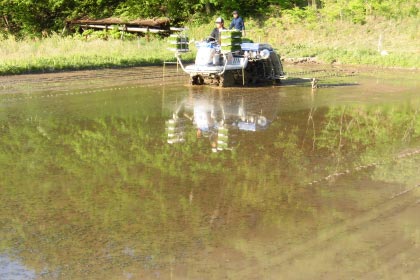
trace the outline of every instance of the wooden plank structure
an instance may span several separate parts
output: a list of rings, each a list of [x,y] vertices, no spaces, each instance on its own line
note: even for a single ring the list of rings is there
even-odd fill
[[[117,29],[124,32],[137,33],[144,34],[146,35],[151,33],[160,34],[163,36],[169,36],[173,32],[180,31],[180,28],[170,28],[170,20],[167,18],[139,19],[129,21],[111,17],[112,18],[98,19],[93,19],[85,18],[70,20],[66,20],[66,25],[63,31],[69,30],[75,27],[75,26],[79,26],[82,30],[90,29],[101,30],[108,30]]]

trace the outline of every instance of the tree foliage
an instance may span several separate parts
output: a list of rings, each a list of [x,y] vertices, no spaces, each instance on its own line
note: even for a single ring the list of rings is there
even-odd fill
[[[356,23],[364,23],[367,17],[374,16],[379,16],[387,18],[397,18],[417,16],[420,7],[417,0],[397,0],[393,1],[387,0],[321,0],[322,8],[322,13],[327,17],[331,19],[350,20]]]
[[[395,18],[417,16],[419,8],[418,1],[414,0],[294,0],[273,0],[269,1],[259,0],[252,1],[240,0],[167,0],[161,1],[155,0],[141,1],[127,0],[123,1],[111,0],[71,0],[67,1],[61,0],[0,0],[0,29],[3,34],[39,35],[48,31],[59,31],[64,25],[64,21],[69,18],[78,18],[84,16],[95,18],[100,18],[112,16],[130,18],[141,18],[168,17],[175,23],[190,21],[195,22],[202,22],[217,16],[223,16],[230,19],[232,10],[238,10],[242,16],[263,19],[270,16],[281,16],[284,11],[291,11],[300,12],[299,10],[309,7],[313,8],[326,18],[333,19],[349,20],[358,23],[362,23],[370,16],[380,16],[388,18]]]

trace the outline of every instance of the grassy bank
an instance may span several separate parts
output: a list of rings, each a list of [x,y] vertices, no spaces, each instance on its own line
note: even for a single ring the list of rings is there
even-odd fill
[[[333,63],[387,67],[420,68],[420,40],[418,36],[418,22],[414,19],[402,21],[372,21],[362,25],[345,22],[326,23],[328,22],[311,23],[297,22],[272,18],[263,24],[253,20],[246,20],[247,30],[246,37],[250,38],[257,42],[267,42],[273,45],[285,59],[308,57],[321,63]],[[172,53],[166,50],[166,40],[152,39],[149,43],[143,38],[123,41],[116,39],[105,40],[92,38],[87,40],[81,37],[74,38],[55,35],[41,40],[28,39],[21,41],[17,41],[12,38],[0,41],[0,75],[11,74],[46,72],[66,70],[89,69],[112,67],[123,67],[160,64],[164,61],[175,61]],[[188,32],[191,39],[200,40],[209,35],[214,24],[210,24],[202,26],[190,26]],[[187,59],[192,59],[194,54],[183,56]]]
[[[86,40],[78,38],[66,37],[61,37],[56,35],[40,40],[30,40],[16,41],[12,38],[7,40],[0,41],[0,75],[29,73],[50,72],[65,70],[70,70],[93,69],[111,67],[125,67],[157,64],[166,61],[174,61],[174,54],[166,50],[166,41],[154,39],[149,43],[143,38],[123,41],[116,39],[103,40],[101,39],[92,39]]]
[[[268,42],[277,49],[283,59],[292,60],[298,58],[314,58],[310,60],[328,64],[333,63],[355,65],[366,65],[382,67],[420,68],[420,38],[418,34],[419,22],[415,19],[408,19],[401,21],[394,20],[382,21],[373,19],[362,25],[338,21],[333,23],[329,22],[319,22],[315,23],[297,22],[292,20],[272,18],[262,24],[253,20],[246,20],[246,37],[250,38],[257,42]],[[213,24],[204,27],[192,28],[190,32],[192,38],[201,38],[206,36],[205,30],[211,30]]]
[[[418,36],[418,21],[413,19],[404,21],[391,21],[381,22],[373,21],[364,25],[356,25],[351,23],[341,22],[337,22],[334,24],[321,23],[315,26],[309,25],[279,25],[282,35],[272,40],[273,45],[277,46],[282,53],[289,57],[305,57],[303,56],[315,57],[320,61],[326,63],[330,63],[334,62],[343,64],[366,65],[385,67],[393,67],[420,68],[420,40]]]

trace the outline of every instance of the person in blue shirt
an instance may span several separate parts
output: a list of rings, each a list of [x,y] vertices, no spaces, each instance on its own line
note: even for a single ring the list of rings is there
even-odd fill
[[[242,31],[244,34],[245,28],[244,22],[242,18],[242,17],[239,16],[238,11],[234,10],[232,14],[233,14],[233,18],[230,25],[229,29],[236,29]]]

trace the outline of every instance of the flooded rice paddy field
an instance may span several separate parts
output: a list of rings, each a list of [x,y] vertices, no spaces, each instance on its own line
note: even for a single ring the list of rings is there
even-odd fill
[[[420,91],[418,72],[328,67],[286,66],[289,77],[282,86],[226,89],[186,86],[188,78],[170,66],[163,72],[161,67],[134,68],[0,77],[0,279],[419,279],[420,245]],[[317,78],[319,88],[311,88],[311,78]]]

